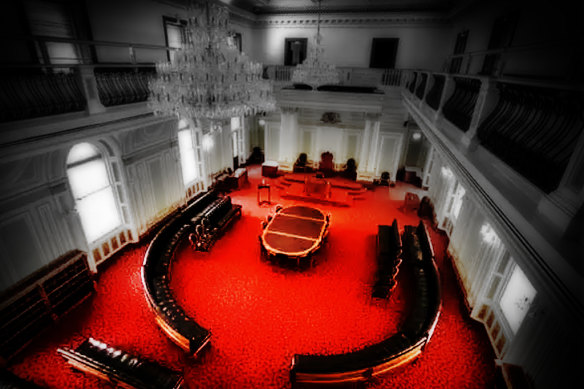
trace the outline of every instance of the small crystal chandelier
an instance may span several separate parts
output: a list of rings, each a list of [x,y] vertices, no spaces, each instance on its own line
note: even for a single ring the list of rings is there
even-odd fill
[[[148,104],[156,115],[171,115],[195,119],[220,120],[238,116],[242,116],[275,110],[275,100],[272,93],[272,85],[270,81],[262,79],[262,64],[251,61],[245,54],[240,53],[229,37],[229,16],[227,8],[206,0],[203,4],[191,4],[186,29],[186,41],[184,47],[175,52],[174,61],[156,63],[157,76],[149,83],[150,94]]]
[[[292,82],[297,83],[301,83],[309,85],[314,89],[322,85],[330,85],[339,83],[339,75],[334,65],[327,63],[323,60],[324,53],[324,49],[321,45],[321,41],[322,37],[320,33],[321,0],[318,0],[318,12],[317,33],[315,37],[315,43],[313,47],[309,48],[307,56],[303,63],[296,66],[292,76]]]

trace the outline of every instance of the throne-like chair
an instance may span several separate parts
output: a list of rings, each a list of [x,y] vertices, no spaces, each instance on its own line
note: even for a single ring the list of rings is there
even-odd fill
[[[321,159],[319,165],[319,171],[322,172],[325,177],[330,177],[334,176],[334,170],[333,155],[332,153],[327,151],[321,154]]]

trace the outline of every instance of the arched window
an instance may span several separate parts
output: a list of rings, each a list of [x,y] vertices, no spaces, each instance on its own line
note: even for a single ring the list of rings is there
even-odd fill
[[[121,218],[119,208],[106,163],[99,149],[90,143],[81,143],[74,146],[69,152],[67,160],[67,173],[70,185],[84,232],[89,243],[94,242],[121,225]]]
[[[186,120],[180,119],[178,126],[178,140],[183,180],[185,187],[189,187],[196,180],[202,175],[200,143],[200,135],[198,131],[193,131]]]

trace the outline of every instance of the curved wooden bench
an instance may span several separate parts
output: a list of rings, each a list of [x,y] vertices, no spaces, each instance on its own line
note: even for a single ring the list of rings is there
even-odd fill
[[[414,360],[418,357],[430,339],[437,323],[441,308],[439,273],[433,257],[433,252],[426,250],[422,251],[419,242],[424,241],[432,247],[423,224],[417,227],[406,226],[402,240],[407,258],[405,262],[412,275],[415,290],[414,303],[412,308],[398,333],[380,342],[349,353],[330,355],[308,355],[296,354],[293,358],[290,376],[291,382],[322,383],[334,383],[364,381]]]
[[[155,316],[155,320],[164,333],[181,348],[192,355],[196,355],[209,342],[211,335],[210,331],[204,328],[186,314],[174,298],[169,286],[170,276],[170,266],[177,248],[199,226],[206,220],[215,239],[234,217],[241,214],[241,206],[231,204],[231,199],[227,197],[218,198],[216,191],[209,191],[199,196],[179,213],[171,218],[154,237],[146,252],[142,268],[142,280],[149,305]]]

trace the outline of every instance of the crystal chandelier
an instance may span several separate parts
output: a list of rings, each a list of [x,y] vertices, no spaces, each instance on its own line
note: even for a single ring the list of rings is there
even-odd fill
[[[315,37],[315,44],[309,48],[307,56],[303,63],[296,66],[292,76],[292,82],[297,83],[301,83],[309,85],[314,89],[322,85],[339,84],[339,75],[334,65],[327,63],[322,59],[324,54],[324,49],[321,45],[320,23],[321,11],[321,0],[318,0],[318,10],[317,33]]]
[[[262,79],[262,64],[251,61],[247,56],[239,51],[229,36],[229,16],[227,8],[217,5],[206,0],[203,4],[197,4],[189,6],[189,15],[186,30],[186,41],[184,47],[176,51],[173,62],[162,62],[156,64],[157,76],[149,82],[150,94],[148,104],[156,115],[173,115],[195,119],[221,120],[233,117],[271,111],[275,109],[275,100],[272,93],[272,86],[270,81]]]

